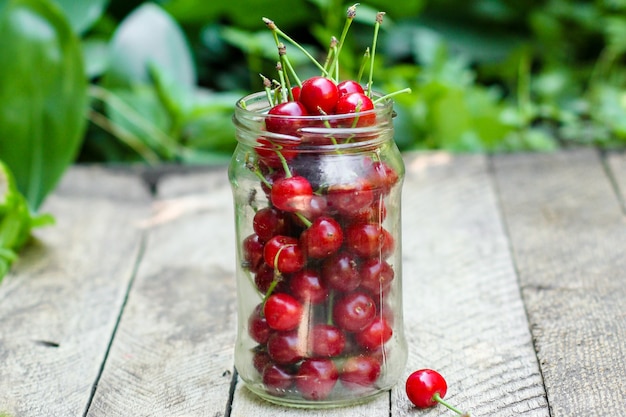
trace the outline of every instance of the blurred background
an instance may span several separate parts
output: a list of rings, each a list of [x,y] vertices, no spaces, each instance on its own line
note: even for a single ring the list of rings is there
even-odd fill
[[[395,97],[398,115],[396,140],[401,149],[442,149],[458,152],[481,152],[542,151],[578,144],[618,147],[626,144],[626,0],[474,0],[371,0],[360,4],[341,56],[342,79],[356,76],[365,48],[371,44],[376,11],[386,11],[376,56],[374,87],[386,93],[410,86],[412,93]],[[44,47],[53,55],[60,42],[74,42],[82,67],[68,59],[61,68],[66,90],[76,83],[76,96],[66,95],[49,105],[61,107],[84,100],[88,109],[68,135],[78,135],[75,159],[82,162],[221,163],[227,160],[235,145],[231,117],[235,100],[249,92],[262,90],[261,73],[275,79],[276,47],[261,18],[266,16],[323,61],[331,35],[340,36],[349,3],[333,0],[240,0],[218,1],[194,0],[0,0],[4,23],[20,20],[20,11],[31,9],[40,21],[24,21],[9,34],[5,25],[3,45],[23,45],[16,55],[28,47],[28,36],[46,37],[45,25],[71,32]],[[31,78],[30,86],[55,75],[36,62],[0,71],[0,82],[7,85],[17,78]],[[302,78],[316,73],[305,57],[288,44],[288,53]],[[2,62],[15,61],[7,56]]]

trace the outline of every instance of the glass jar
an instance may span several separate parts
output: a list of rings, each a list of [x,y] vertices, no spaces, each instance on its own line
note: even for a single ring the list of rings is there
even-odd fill
[[[383,99],[373,110],[345,115],[303,116],[276,116],[268,114],[270,106],[266,93],[254,93],[237,102],[234,117],[238,145],[228,169],[234,198],[237,254],[238,331],[235,352],[235,365],[239,375],[251,391],[272,402],[288,406],[319,408],[348,405],[368,400],[390,389],[400,377],[406,364],[407,348],[404,335],[402,311],[400,206],[404,167],[401,155],[393,139],[393,103]]]

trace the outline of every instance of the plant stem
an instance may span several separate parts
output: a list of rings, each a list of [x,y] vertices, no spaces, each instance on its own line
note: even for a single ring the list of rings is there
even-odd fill
[[[360,85],[361,81],[361,80],[366,66],[370,59],[370,49],[371,48],[367,47],[364,53],[360,67],[358,73],[356,80]]]
[[[469,416],[469,414],[462,411],[461,411],[455,407],[448,403],[440,397],[439,393],[435,393],[433,396],[433,399],[446,407],[452,411],[453,411],[462,416]]]
[[[386,100],[390,98],[400,94],[409,93],[412,91],[411,88],[405,88],[385,95],[373,100],[373,104],[375,105],[382,101]]]
[[[339,80],[339,56],[343,45],[350,27],[356,15],[356,9],[358,3],[349,7],[347,11],[347,16],[337,47],[334,57],[329,69],[329,73],[333,73],[333,69],[335,72],[335,80]]]
[[[378,12],[376,16],[376,21],[374,27],[374,32],[372,45],[371,52],[370,64],[369,79],[367,86],[367,90],[366,92],[367,96],[371,98],[373,81],[374,64],[375,58],[376,48],[380,26],[382,24],[383,18],[385,14],[384,12]]]

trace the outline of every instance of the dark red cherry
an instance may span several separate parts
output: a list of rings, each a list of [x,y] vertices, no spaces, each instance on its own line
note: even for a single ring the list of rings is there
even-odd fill
[[[312,359],[306,359],[301,365],[296,375],[296,385],[303,398],[310,400],[322,400],[326,399],[333,389],[338,379],[339,373],[333,361],[329,359],[317,358]]]
[[[374,193],[371,185],[366,179],[358,178],[352,182],[343,184],[333,184],[328,187],[326,191],[327,193],[326,197],[328,210],[335,211],[344,216],[350,216],[351,214],[360,212],[370,206],[374,200]]]
[[[360,285],[361,279],[359,272],[359,268],[357,260],[353,254],[344,251],[340,251],[325,259],[322,264],[321,271],[323,280],[326,286],[333,289],[344,292],[348,292],[354,290]]]
[[[339,92],[336,84],[331,80],[327,78],[319,76],[315,76],[305,80],[302,84],[299,100],[311,115],[328,114],[333,114],[339,96]]]
[[[242,243],[243,255],[243,266],[253,272],[257,271],[263,263],[262,264],[263,256],[263,243],[256,233],[248,236],[244,239]]]
[[[299,362],[306,354],[306,341],[303,342],[299,337],[297,329],[292,331],[271,333],[267,343],[267,351],[272,360],[280,364],[293,364]]]
[[[274,293],[267,298],[264,305],[263,312],[267,325],[272,329],[280,331],[285,331],[295,329],[300,323],[303,312],[303,307],[295,298],[285,293]]]
[[[343,331],[334,325],[326,324],[318,324],[314,326],[309,335],[310,339],[310,349],[313,355],[317,357],[334,357],[338,356],[342,353],[346,343]]]
[[[289,281],[289,289],[291,294],[302,303],[319,304],[325,301],[328,295],[328,291],[322,281],[320,274],[315,269],[303,269],[293,274],[293,275]]]
[[[345,295],[345,296],[335,301],[333,309],[333,317],[334,323],[344,330],[351,332],[357,332],[363,329],[373,321],[376,315],[376,309],[375,304],[371,297],[364,293],[357,291]]]
[[[359,346],[367,350],[373,351],[378,349],[384,345],[391,337],[394,332],[388,322],[383,318],[376,318],[362,330],[356,334],[356,340]]]
[[[270,239],[264,246],[264,259],[267,265],[282,273],[292,273],[302,269],[305,263],[305,259],[299,244],[298,239],[287,236],[278,235]]]
[[[356,356],[350,357],[344,362],[339,378],[343,386],[353,391],[359,391],[368,389],[373,387],[381,372],[381,366],[379,361],[373,357],[365,355],[360,355]]]
[[[363,258],[379,256],[385,240],[384,229],[380,224],[374,223],[358,223],[349,226],[345,232],[346,247],[355,254]]]
[[[300,241],[301,246],[306,256],[313,258],[324,258],[336,252],[341,246],[343,242],[343,233],[341,227],[338,222],[331,217],[319,217],[312,223],[310,227],[301,234]]]
[[[361,288],[365,289],[375,295],[384,294],[390,287],[395,274],[393,268],[386,261],[376,257],[365,260],[360,266]]]
[[[267,341],[271,332],[271,330],[267,323],[266,319],[262,314],[262,305],[257,305],[248,320],[248,332],[253,340],[260,344],[265,344]]]
[[[287,161],[294,159],[298,153],[297,146],[296,148],[297,143],[290,144],[286,143],[280,144],[275,143],[265,137],[257,138],[255,149],[261,164],[273,169],[282,168],[283,164],[281,158],[281,156]]]
[[[287,234],[289,223],[284,214],[275,208],[273,207],[264,207],[256,212],[253,219],[253,228],[259,239],[265,242],[277,235],[283,235]]]
[[[286,367],[276,364],[269,364],[263,369],[262,379],[264,386],[269,393],[278,396],[285,396],[293,384],[294,377]]]

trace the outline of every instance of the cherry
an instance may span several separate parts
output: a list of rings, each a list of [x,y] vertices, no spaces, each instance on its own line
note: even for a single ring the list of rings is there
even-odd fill
[[[390,287],[395,274],[393,268],[386,261],[376,257],[367,259],[363,262],[360,268],[361,283],[360,286],[375,295],[384,294]]]
[[[280,364],[294,364],[302,360],[306,353],[306,343],[303,344],[296,330],[285,332],[276,332],[271,334],[267,342],[267,351],[272,360]]]
[[[386,163],[382,161],[373,161],[371,166],[372,170],[368,178],[375,188],[381,190],[384,196],[389,193],[391,189],[399,180],[399,175],[395,170]]]
[[[271,267],[264,263],[258,270],[255,275],[254,278],[255,285],[260,293],[265,294],[269,291],[270,287],[273,285],[274,281],[278,281],[274,289],[277,292],[284,292],[287,280],[288,279],[276,271]]]
[[[412,373],[407,379],[405,389],[409,400],[416,406],[420,408],[427,408],[432,407],[440,403],[461,416],[469,417],[469,413],[465,413],[452,406],[443,400],[447,391],[447,384],[443,376],[436,371],[431,369],[421,369]]]
[[[371,185],[365,178],[356,178],[353,182],[342,184],[333,184],[328,187],[326,196],[329,209],[337,211],[339,214],[347,216],[362,211],[371,205],[374,199],[374,193]]]
[[[256,349],[253,356],[252,361],[254,368],[260,373],[262,373],[265,367],[271,362],[271,358],[266,351],[260,349]]]
[[[321,357],[335,357],[341,354],[345,346],[345,337],[342,331],[337,326],[326,324],[318,324],[313,327],[310,336],[310,349],[314,356]]]
[[[383,318],[380,317],[375,319],[356,335],[356,343],[366,350],[371,351],[375,350],[383,346],[391,337],[393,333],[392,329],[388,322]]]
[[[376,313],[376,309],[374,301],[366,294],[359,291],[354,291],[335,301],[333,309],[333,317],[334,323],[341,328],[350,332],[357,332],[363,329],[367,326],[374,320]]]
[[[349,226],[346,230],[345,233],[346,246],[354,253],[361,257],[366,258],[377,256],[380,256],[381,250],[385,241],[385,236],[383,227],[377,223],[358,223]]]
[[[292,386],[294,377],[289,371],[288,369],[283,366],[276,364],[269,364],[263,369],[262,378],[263,384],[268,392],[275,395],[282,396],[286,394]]]
[[[270,109],[268,113],[270,116],[266,117],[265,121],[267,131],[282,134],[294,136],[298,137],[298,130],[307,124],[307,119],[298,119],[300,117],[309,115],[304,105],[296,101],[290,101],[288,102],[280,103]],[[272,116],[279,116],[277,117],[270,117]],[[282,116],[289,116],[287,117],[280,117]]]
[[[243,252],[243,266],[253,272],[257,271],[263,264],[263,243],[257,234],[253,234],[245,237],[242,244]]]
[[[339,378],[343,386],[353,391],[358,391],[371,388],[380,375],[381,371],[381,366],[378,360],[370,356],[362,355],[349,357],[344,363]]]
[[[269,139],[263,137],[256,139],[257,146],[254,147],[256,153],[259,157],[261,163],[266,166],[273,169],[280,168],[282,167],[282,162],[280,155],[287,161],[294,159],[297,155],[298,151],[296,147],[297,143],[286,143],[278,144],[273,142]]]
[[[321,269],[322,276],[325,284],[330,288],[344,292],[348,292],[354,290],[360,285],[361,279],[359,272],[358,264],[356,258],[348,252],[341,251],[324,259]]]
[[[291,294],[302,303],[319,304],[325,301],[326,297],[328,296],[328,292],[319,274],[315,271],[311,269],[303,269],[303,270],[296,272],[291,278],[289,282],[289,289]]]
[[[301,92],[301,87],[299,86],[293,86],[291,90],[294,102],[295,101],[299,101],[300,96]]]
[[[311,115],[325,114],[329,114],[333,113],[339,96],[339,92],[336,84],[330,79],[320,76],[315,76],[303,81],[299,99]]]
[[[338,379],[339,375],[338,371],[332,360],[321,358],[314,358],[304,360],[297,372],[295,379],[295,383],[303,398],[310,400],[323,400],[328,396],[334,387]]]
[[[282,331],[292,330],[297,327],[300,323],[303,312],[302,305],[293,297],[285,293],[274,293],[267,298],[264,305],[263,312],[268,326],[272,329]]]
[[[307,230],[303,232],[300,238],[300,243],[304,252],[308,257],[315,258],[323,258],[328,256],[337,251],[341,246],[343,242],[343,233],[341,227],[337,221],[330,217],[318,217]]]
[[[248,320],[248,331],[252,339],[258,343],[265,344],[270,336],[271,330],[267,323],[266,318],[262,314],[262,305],[260,304],[255,307],[253,312],[250,316]]]
[[[314,195],[307,201],[307,205],[297,212],[301,215],[306,219],[310,221],[313,221],[319,217],[326,213],[327,206],[326,199],[322,196]],[[298,216],[294,216],[293,221],[296,224],[300,226],[306,226],[306,223],[302,221],[302,218]]]
[[[341,96],[338,100],[335,109],[335,114],[345,114],[367,112],[374,109],[374,105],[371,99],[363,93],[355,92]],[[345,127],[361,127],[374,125],[376,121],[376,115],[373,111],[366,114],[360,114],[353,118],[346,118],[341,120],[341,125]]]
[[[253,219],[253,228],[259,239],[265,242],[277,235],[283,235],[287,234],[289,223],[283,214],[283,213],[272,207],[265,207],[256,212]]]
[[[345,80],[337,84],[337,86],[340,96],[345,95],[351,93],[359,93],[363,94],[364,90],[362,86],[357,82],[353,80]]]
[[[270,195],[271,201],[274,206],[281,210],[289,212],[294,212],[306,209],[309,205],[313,192],[311,185],[305,177],[299,176],[292,176],[278,179],[273,184]]]
[[[278,235],[271,238],[265,245],[263,251],[263,256],[266,264],[281,273],[290,273],[295,272],[303,268],[305,260],[297,239],[289,236]]]

